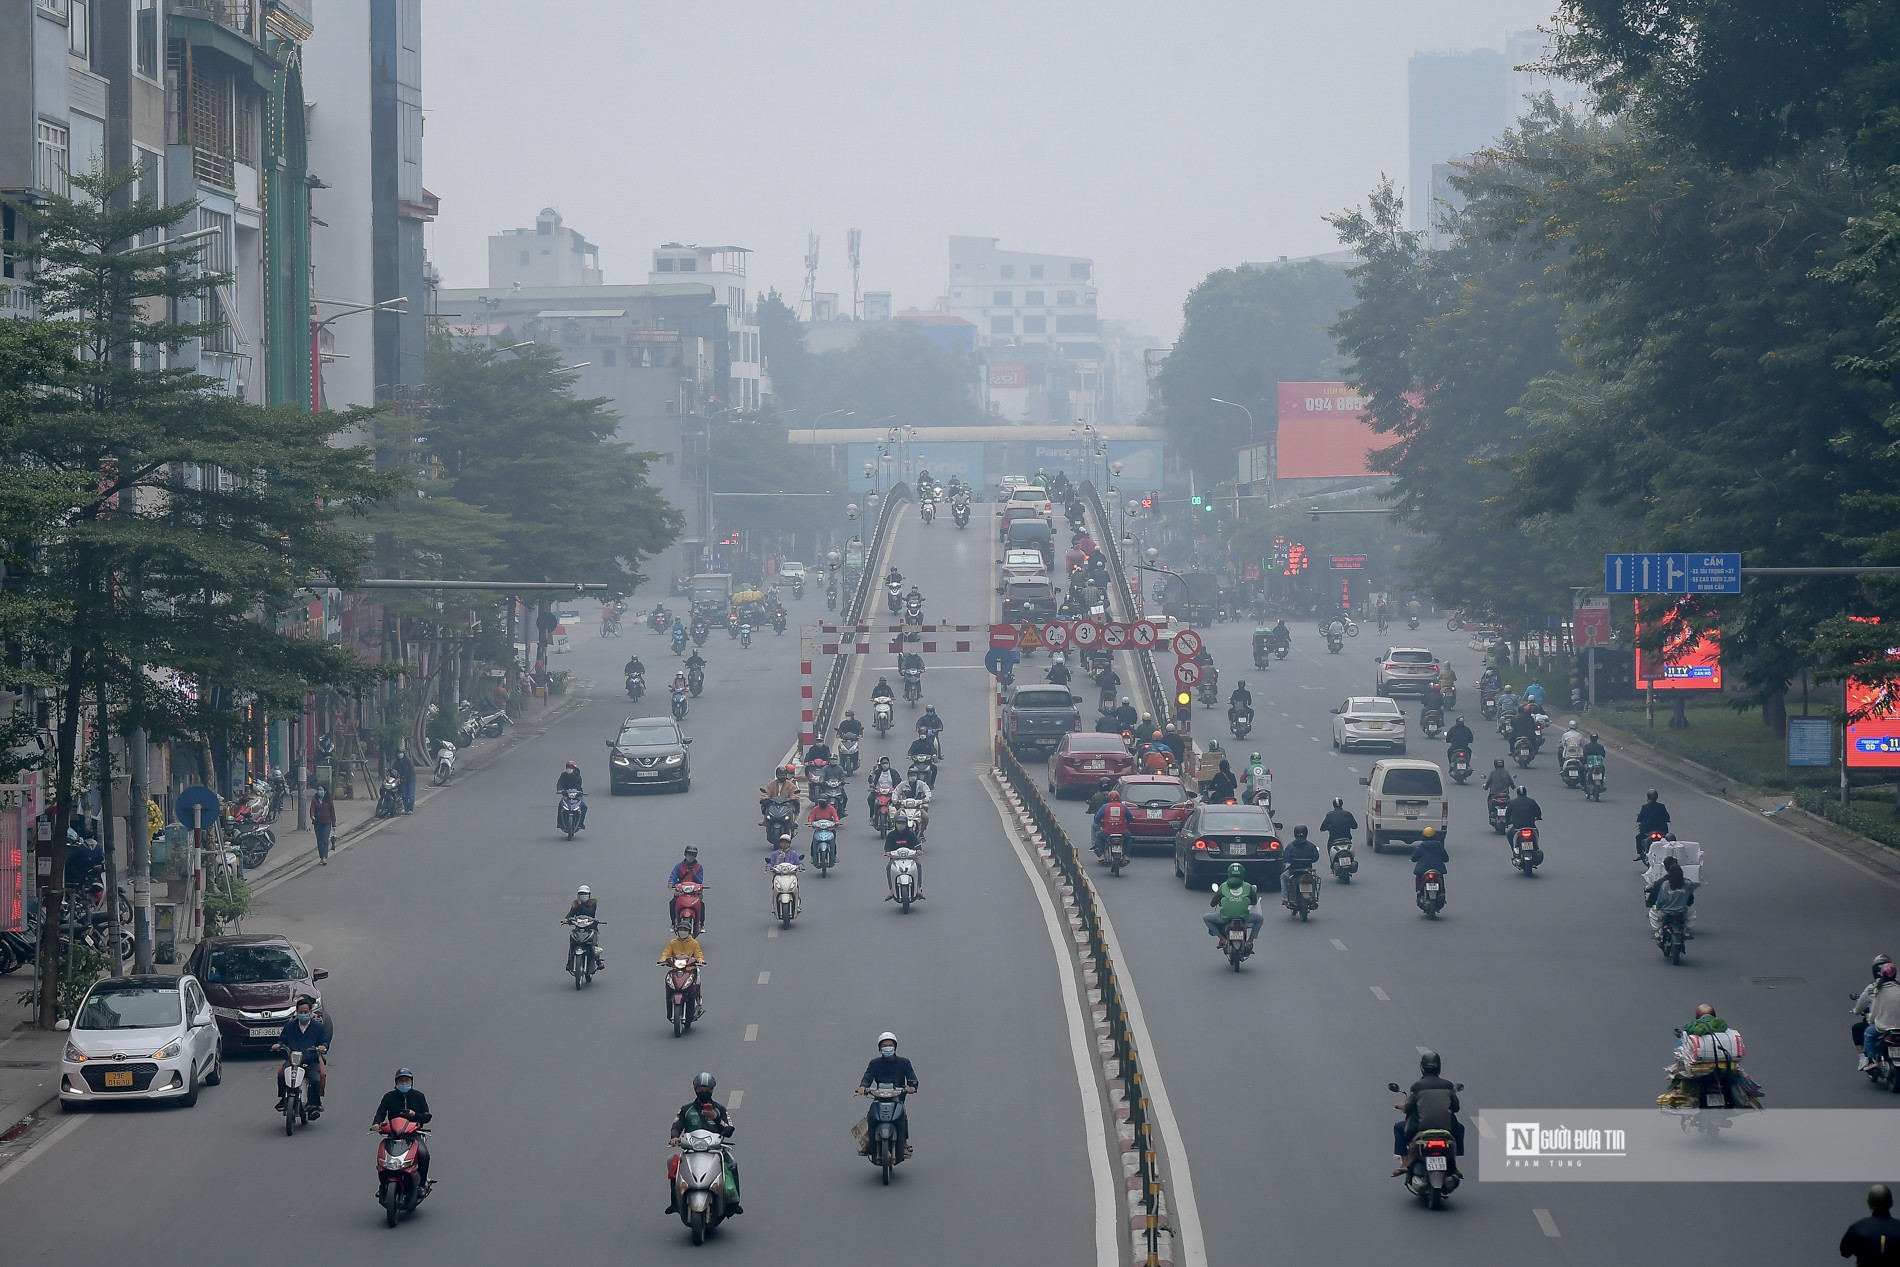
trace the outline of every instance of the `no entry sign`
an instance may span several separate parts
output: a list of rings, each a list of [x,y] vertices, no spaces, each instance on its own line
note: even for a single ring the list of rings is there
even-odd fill
[[[1013,650],[1018,647],[1018,634],[1015,626],[1007,623],[998,623],[991,626],[989,644],[991,648]]]

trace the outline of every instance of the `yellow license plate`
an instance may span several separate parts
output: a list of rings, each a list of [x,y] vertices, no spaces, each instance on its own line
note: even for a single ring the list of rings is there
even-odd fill
[[[132,1071],[108,1071],[103,1074],[103,1085],[108,1088],[129,1088],[133,1086],[134,1076]]]

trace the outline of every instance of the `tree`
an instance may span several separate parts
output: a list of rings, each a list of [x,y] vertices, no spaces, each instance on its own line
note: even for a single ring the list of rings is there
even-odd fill
[[[23,288],[44,318],[8,331],[0,358],[0,524],[9,584],[0,593],[0,630],[36,683],[57,688],[52,816],[53,876],[62,874],[66,827],[79,793],[79,734],[84,714],[99,708],[99,739],[133,725],[201,736],[229,733],[239,720],[212,707],[213,691],[287,708],[312,686],[361,684],[370,672],[343,647],[278,632],[275,621],[316,573],[346,582],[364,558],[360,536],[340,528],[338,520],[393,493],[401,478],[375,473],[369,451],[330,443],[354,417],[260,408],[221,393],[216,382],[183,368],[154,368],[157,359],[211,328],[169,319],[168,304],[196,305],[222,278],[197,268],[198,246],[135,248],[144,235],[172,228],[195,208],[140,199],[121,211],[110,206],[137,178],[129,172],[72,176],[78,197],[12,204],[32,235],[11,248],[30,274]],[[41,962],[57,972],[62,894],[52,887],[44,907]],[[173,669],[197,694],[163,694],[151,688],[147,667]],[[40,1001],[40,1024],[51,1027],[55,998],[47,990]]]
[[[1204,482],[1233,480],[1238,447],[1270,439],[1277,414],[1277,382],[1322,380],[1340,373],[1328,329],[1352,300],[1352,287],[1345,270],[1316,261],[1281,267],[1225,269],[1211,274],[1191,292],[1185,304],[1183,330],[1157,377],[1155,399],[1165,409],[1160,415],[1182,457]],[[1235,402],[1253,412],[1253,427],[1241,411],[1211,402],[1213,397]]]
[[[785,302],[777,290],[773,289],[760,297],[755,309],[755,321],[759,327],[760,350],[777,399],[793,404],[801,404],[806,400],[809,380],[811,355],[807,350],[804,329],[794,310]]]
[[[769,496],[715,497],[717,521],[722,530],[758,529],[776,533],[818,532],[835,523],[840,516],[836,498],[813,497],[840,484],[839,478],[810,446],[790,444],[785,425],[774,412],[751,416],[729,415],[713,422],[709,477],[715,493],[772,494],[790,492],[799,496]]]
[[[985,421],[973,395],[977,367],[973,359],[940,346],[921,330],[898,322],[889,327],[868,327],[853,345],[819,354],[810,360],[810,380],[801,404],[812,418],[834,410],[850,410],[860,424],[885,417],[922,427],[979,424]]]

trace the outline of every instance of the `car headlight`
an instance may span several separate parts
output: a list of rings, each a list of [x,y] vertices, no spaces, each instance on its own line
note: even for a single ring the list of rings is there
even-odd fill
[[[620,766],[626,766],[631,764],[631,759],[624,755],[617,753],[611,758],[612,764]]]
[[[80,1051],[70,1040],[64,1047],[63,1057],[66,1062],[73,1063],[83,1063],[91,1058]]]
[[[684,754],[674,754],[665,758],[664,764],[668,766],[675,766],[681,764],[685,759]]]
[[[211,1009],[215,1016],[226,1019],[235,1020],[245,1019],[240,1009],[215,1006]]]
[[[152,1054],[152,1059],[163,1060],[175,1058],[183,1051],[184,1041],[182,1037],[174,1040]]]

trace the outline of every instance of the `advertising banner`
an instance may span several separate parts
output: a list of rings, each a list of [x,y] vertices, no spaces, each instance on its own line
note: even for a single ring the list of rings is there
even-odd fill
[[[1269,444],[1254,444],[1241,447],[1238,452],[1237,481],[1242,484],[1252,484],[1266,481],[1272,477],[1273,457],[1273,447]]]
[[[1855,679],[1848,679],[1845,692],[1845,705],[1850,719],[1846,729],[1845,753],[1848,768],[1857,770],[1900,769],[1900,691],[1892,682],[1878,685]],[[1900,647],[1889,647],[1886,652],[1887,659],[1900,659]]]
[[[1722,684],[1719,632],[1711,630],[1694,639],[1692,646],[1688,630],[1678,630],[1661,648],[1659,654],[1652,658],[1642,647],[1644,628],[1638,603],[1636,627],[1635,685],[1638,690],[1677,691],[1721,690]]]
[[[1028,384],[1028,366],[1023,363],[997,363],[988,366],[988,386],[992,389],[1017,389],[1026,388]]]
[[[1164,481],[1163,459],[1164,445],[1160,437],[1152,440],[1111,440],[1108,445],[1107,461],[1123,463],[1121,474],[1113,480],[1116,486],[1124,489],[1137,488],[1160,488]]]
[[[1338,382],[1279,382],[1278,387],[1278,447],[1277,472],[1280,479],[1336,478],[1372,474],[1368,455],[1394,443],[1396,438],[1377,434],[1365,419],[1365,400],[1347,384]]]
[[[901,448],[906,465],[915,467],[916,471],[926,471],[937,481],[945,483],[953,474],[974,487],[984,487],[983,443],[979,441],[963,442],[937,442],[921,439]],[[862,503],[870,485],[863,477],[864,462],[879,460],[878,445],[870,443],[853,443],[845,446],[845,472],[848,478],[851,500]],[[901,469],[895,454],[888,474],[891,480],[911,481],[915,472]],[[879,461],[877,478],[883,480],[885,469]],[[920,431],[920,437],[929,433]]]

